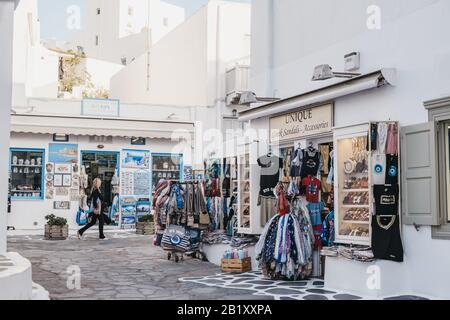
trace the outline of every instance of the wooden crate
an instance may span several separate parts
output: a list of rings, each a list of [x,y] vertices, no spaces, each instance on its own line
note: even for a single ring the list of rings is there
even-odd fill
[[[69,230],[68,225],[62,226],[53,226],[45,225],[45,239],[48,240],[65,240],[68,238],[69,234]]]
[[[242,260],[240,259],[222,259],[221,268],[222,268],[222,272],[227,273],[243,273],[247,272],[252,271],[252,261],[250,257]]]
[[[136,227],[136,233],[142,235],[154,235],[155,233],[155,224],[152,222],[137,222]]]

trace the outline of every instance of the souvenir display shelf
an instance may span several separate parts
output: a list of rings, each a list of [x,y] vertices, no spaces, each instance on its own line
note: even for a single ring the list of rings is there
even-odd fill
[[[24,149],[12,148],[10,151],[10,161],[11,183],[11,200],[40,200],[44,199],[44,176],[45,170],[44,166],[45,150],[41,149]]]
[[[372,206],[373,198],[371,184],[371,159],[370,154],[367,150],[367,145],[369,130],[369,125],[363,125],[352,128],[337,129],[335,132],[335,145],[336,149],[335,160],[336,175],[335,180],[335,209],[336,243],[363,245],[371,245],[371,226]]]
[[[160,179],[163,179],[177,181],[181,181],[183,178],[183,155],[179,154],[152,154],[152,193],[153,193],[157,184]]]
[[[238,177],[237,181],[238,193],[237,205],[238,209],[237,215],[238,219],[238,233],[253,235],[261,234],[262,230],[259,211],[260,207],[257,205],[259,190],[259,183],[252,183],[255,181],[259,181],[260,177],[257,163],[258,147],[258,143],[242,144],[238,148]]]
[[[372,180],[375,168],[372,159],[373,154],[379,151],[368,151],[367,148],[372,138],[370,129],[372,124],[379,124],[382,122],[371,122],[365,124],[349,127],[335,129],[334,136],[336,149],[335,154],[335,166],[336,170],[335,185],[335,215],[336,243],[350,244],[371,246],[372,230],[372,218],[375,214],[373,188],[374,184]],[[398,122],[388,122],[385,124],[396,124],[397,128],[399,127]],[[400,146],[400,141],[398,136],[397,146]],[[363,161],[365,165],[360,165]]]

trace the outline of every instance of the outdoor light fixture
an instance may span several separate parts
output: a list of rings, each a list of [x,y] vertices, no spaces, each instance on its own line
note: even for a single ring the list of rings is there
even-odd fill
[[[69,135],[65,134],[54,134],[53,137],[53,141],[56,142],[69,142]]]
[[[333,72],[332,68],[331,66],[327,64],[323,64],[315,67],[313,76],[312,81],[319,81],[326,80],[334,78],[345,78],[349,79],[362,75],[358,73],[342,72]]]
[[[239,105],[248,105],[248,106],[254,103],[263,102],[272,102],[280,100],[279,98],[271,98],[261,97],[257,97],[255,93],[250,91],[245,91],[247,92],[242,92],[240,95]]]

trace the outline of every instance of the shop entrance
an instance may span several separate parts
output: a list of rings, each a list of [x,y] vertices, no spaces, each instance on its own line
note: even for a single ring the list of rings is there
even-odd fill
[[[314,185],[320,185],[320,192],[318,192],[318,196],[312,203],[322,203],[321,212],[318,212],[321,218],[311,222],[316,230],[322,230],[323,222],[329,219],[330,213],[334,211],[334,181],[333,170],[334,148],[333,137],[323,137],[321,138],[312,138],[298,142],[286,143],[280,146],[280,156],[283,160],[282,181],[287,188],[293,178],[296,182],[301,194],[305,196],[308,183],[314,183]],[[300,170],[301,164],[298,170],[293,169],[292,163],[296,160],[301,162],[300,158],[294,159],[299,156],[298,153],[304,151],[319,154],[320,164],[318,171],[313,176],[301,177],[299,170]],[[316,234],[318,238],[314,246],[313,261],[313,277],[323,277],[325,268],[325,258],[320,255],[321,248],[329,245],[326,238]]]
[[[101,191],[104,198],[104,202],[102,209],[105,213],[109,215],[111,206],[118,191],[113,188],[111,182],[115,172],[119,170],[119,164],[120,154],[119,152],[101,151],[81,151],[81,157],[82,159],[81,164],[85,167],[86,173],[88,176],[88,193],[91,189],[93,180],[99,177],[102,181]]]

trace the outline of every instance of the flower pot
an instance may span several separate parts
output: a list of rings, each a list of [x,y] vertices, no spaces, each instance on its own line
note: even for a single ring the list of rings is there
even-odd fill
[[[50,226],[49,224],[45,225],[45,239],[48,240],[65,240],[68,238],[69,230],[68,225],[60,226],[54,225]]]
[[[154,222],[137,222],[136,225],[136,233],[142,235],[154,235],[155,233],[155,226]]]

